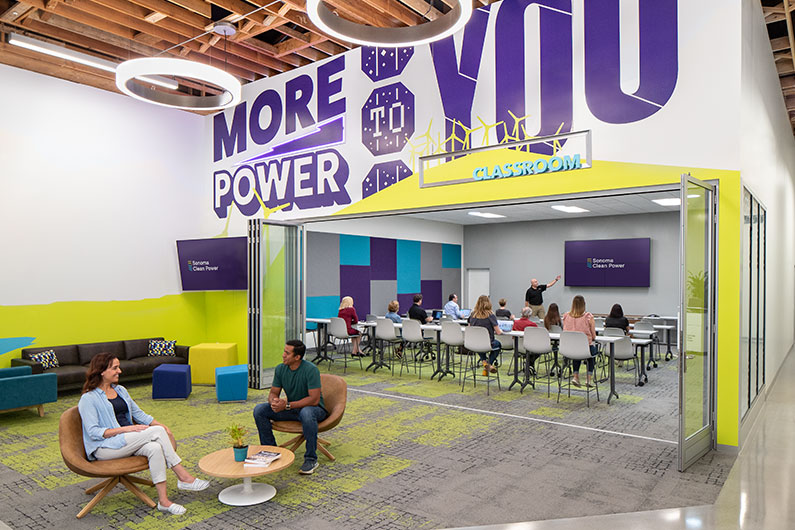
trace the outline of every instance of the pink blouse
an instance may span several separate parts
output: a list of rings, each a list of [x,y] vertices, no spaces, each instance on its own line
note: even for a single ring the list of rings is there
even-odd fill
[[[564,331],[578,331],[584,333],[588,338],[589,344],[593,344],[596,335],[594,317],[590,312],[586,312],[581,316],[577,318],[571,316],[569,312],[566,312],[562,318]]]

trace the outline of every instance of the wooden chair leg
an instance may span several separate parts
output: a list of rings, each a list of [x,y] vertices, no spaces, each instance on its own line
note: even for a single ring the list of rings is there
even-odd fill
[[[106,486],[109,482],[114,480],[114,478],[112,477],[103,480],[93,486],[90,487],[85,490],[86,495],[87,494],[92,494]]]
[[[330,442],[321,438],[318,438],[318,450],[322,452],[330,461],[334,461],[337,459],[324,447],[331,444]]]
[[[108,479],[107,483],[97,495],[77,514],[77,519],[81,518],[91,511],[96,504],[111,490],[119,483],[119,477],[113,477]]]
[[[139,477],[132,475],[126,475],[126,478],[131,482],[145,485],[149,486],[153,486],[154,484],[151,480]]]
[[[294,452],[300,445],[304,440],[303,435],[299,435],[279,445],[279,447],[288,448],[289,450]]]
[[[156,503],[140,489],[131,481],[130,481],[128,476],[120,476],[119,479],[121,483],[137,497],[146,504],[152,508],[156,507]]]
[[[37,407],[38,413],[40,417],[44,417],[44,411],[43,404],[38,404]]]

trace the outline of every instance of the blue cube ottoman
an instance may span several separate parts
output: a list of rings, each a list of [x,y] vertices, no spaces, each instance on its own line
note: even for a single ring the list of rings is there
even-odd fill
[[[248,366],[244,364],[231,366],[219,367],[215,369],[216,394],[218,402],[247,401],[248,379]]]
[[[153,372],[152,385],[152,399],[187,399],[191,392],[191,376],[190,365],[186,364],[164,364],[155,368]]]

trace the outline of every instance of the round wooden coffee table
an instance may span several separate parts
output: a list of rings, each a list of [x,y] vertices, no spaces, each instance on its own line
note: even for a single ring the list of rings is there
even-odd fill
[[[245,506],[257,504],[268,501],[275,496],[276,490],[272,485],[261,483],[252,483],[252,477],[260,476],[278,471],[290,466],[294,460],[294,453],[287,449],[279,447],[262,445],[249,445],[248,454],[250,455],[262,450],[277,452],[281,453],[281,457],[274,461],[267,467],[258,467],[250,466],[244,467],[244,463],[235,461],[232,447],[217,451],[203,457],[198,464],[201,471],[211,476],[223,478],[243,479],[243,483],[228,487],[221,491],[218,496],[219,501],[225,504],[235,506]]]

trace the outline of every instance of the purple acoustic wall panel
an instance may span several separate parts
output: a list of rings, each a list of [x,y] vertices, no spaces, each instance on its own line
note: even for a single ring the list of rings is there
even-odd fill
[[[366,314],[370,312],[370,266],[348,265],[340,265],[339,271],[340,279],[340,298],[347,296],[353,297],[354,301],[354,306],[360,319],[364,320]]]
[[[396,239],[390,239],[370,237],[370,252],[371,280],[397,280],[397,262]]]
[[[407,314],[408,310],[413,304],[413,298],[416,293],[411,293],[403,294],[397,293],[397,299],[400,307],[399,310],[399,314]],[[424,300],[423,302],[423,308],[424,306]]]
[[[421,286],[423,298],[423,307],[427,309],[438,309],[443,307],[442,298],[442,280],[421,280]]]

